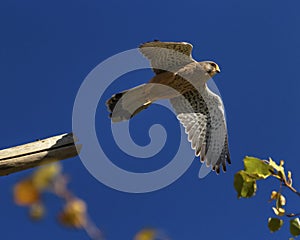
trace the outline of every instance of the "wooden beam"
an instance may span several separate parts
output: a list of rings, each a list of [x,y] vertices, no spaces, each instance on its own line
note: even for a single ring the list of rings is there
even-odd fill
[[[2,176],[17,172],[34,167],[56,161],[58,161],[77,156],[78,154],[77,149],[79,152],[82,146],[79,144],[75,144],[78,140],[74,137],[72,133],[67,133],[60,135],[51,137],[46,139],[40,140],[22,145],[0,150],[0,176]]]

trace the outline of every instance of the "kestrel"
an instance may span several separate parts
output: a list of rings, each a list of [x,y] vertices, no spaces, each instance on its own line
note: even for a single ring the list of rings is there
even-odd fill
[[[145,109],[154,102],[160,99],[169,99],[177,115],[178,119],[184,127],[192,147],[195,151],[195,155],[200,157],[201,162],[206,162],[206,166],[210,166],[219,174],[221,165],[224,172],[226,171],[226,162],[231,164],[228,143],[228,139],[224,108],[221,98],[210,90],[207,86],[206,82],[215,75],[220,72],[220,68],[215,62],[209,61],[196,62],[191,55],[193,46],[185,42],[163,42],[155,40],[155,41],[142,44],[139,47],[140,52],[149,59],[155,75],[149,82],[128,90],[115,94],[106,102],[112,121],[117,122],[124,120],[128,120],[141,111]]]

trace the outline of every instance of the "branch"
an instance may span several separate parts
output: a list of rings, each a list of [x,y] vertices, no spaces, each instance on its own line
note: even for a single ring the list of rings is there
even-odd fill
[[[289,184],[288,185],[285,181],[284,183],[284,186],[288,187],[290,190],[300,197],[300,193],[294,188]]]
[[[36,167],[45,164],[52,162],[58,161],[77,156],[78,154],[77,149],[79,152],[82,146],[79,144],[75,144],[78,140],[74,138],[72,133],[68,133],[56,136],[26,144],[6,149],[0,150],[0,176],[2,176],[21,171],[27,169]]]
[[[300,197],[300,192],[298,192],[292,185],[290,180],[290,182],[285,178],[281,176],[277,176],[279,175],[277,174],[272,173],[272,176],[279,180],[283,185],[284,186],[288,188],[294,193]]]
[[[278,167],[277,169],[275,168],[277,172],[273,171],[275,170],[270,171],[272,176],[279,180],[283,185],[284,186],[288,188],[294,193],[300,197],[300,192],[299,192],[292,186],[292,182],[291,173],[289,170],[288,175],[288,180],[286,177],[283,166],[283,160],[281,160],[280,166],[274,165]],[[264,161],[266,164],[270,164],[269,161]]]
[[[300,213],[295,213],[297,214],[293,213],[290,213],[292,214],[286,214],[287,217],[293,217],[300,216]]]

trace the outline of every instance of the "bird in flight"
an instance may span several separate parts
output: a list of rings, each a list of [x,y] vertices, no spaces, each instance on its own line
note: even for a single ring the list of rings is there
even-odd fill
[[[228,145],[228,137],[223,103],[220,97],[209,89],[207,85],[208,80],[220,72],[219,66],[214,61],[204,61],[198,62],[192,58],[191,52],[193,47],[190,43],[182,42],[163,42],[156,40],[139,45],[139,50],[150,62],[155,75],[149,82],[113,95],[106,103],[113,122],[128,120],[141,111],[147,108],[154,102],[160,99],[169,99],[177,115],[178,119],[184,127],[196,156],[200,156],[201,162],[205,162],[207,166],[211,166],[213,170],[219,173],[221,168],[226,172],[226,163],[231,163]]]

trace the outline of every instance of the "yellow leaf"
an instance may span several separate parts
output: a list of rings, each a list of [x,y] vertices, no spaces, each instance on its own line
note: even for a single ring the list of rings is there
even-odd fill
[[[280,195],[279,200],[281,206],[287,205],[286,204],[286,200],[284,196],[282,195]]]
[[[86,210],[87,210],[85,202],[79,199],[73,199],[66,204],[63,210],[59,215],[59,219],[62,224],[66,226],[78,228],[82,228],[86,223],[87,221]]]
[[[270,200],[271,199],[272,200],[278,199],[277,198],[278,193],[276,191],[272,191],[271,196]]]
[[[32,177],[33,184],[35,185],[37,189],[42,190],[43,190],[48,187],[56,176],[60,173],[61,169],[61,165],[58,163],[52,163],[47,165],[39,167],[33,174]]]
[[[154,229],[144,229],[142,230],[136,234],[135,238],[133,239],[136,240],[154,240],[154,239],[156,235],[156,230]]]
[[[44,217],[45,213],[45,209],[43,204],[41,203],[35,203],[30,206],[30,210],[29,215],[32,220],[39,220]]]
[[[23,206],[28,206],[33,204],[39,202],[40,198],[40,194],[37,188],[36,188],[31,180],[32,179],[25,179],[18,183],[14,186],[14,200],[16,204]]]
[[[285,212],[285,209],[281,208],[276,208],[272,207],[272,208],[274,212],[277,216],[284,216]]]

